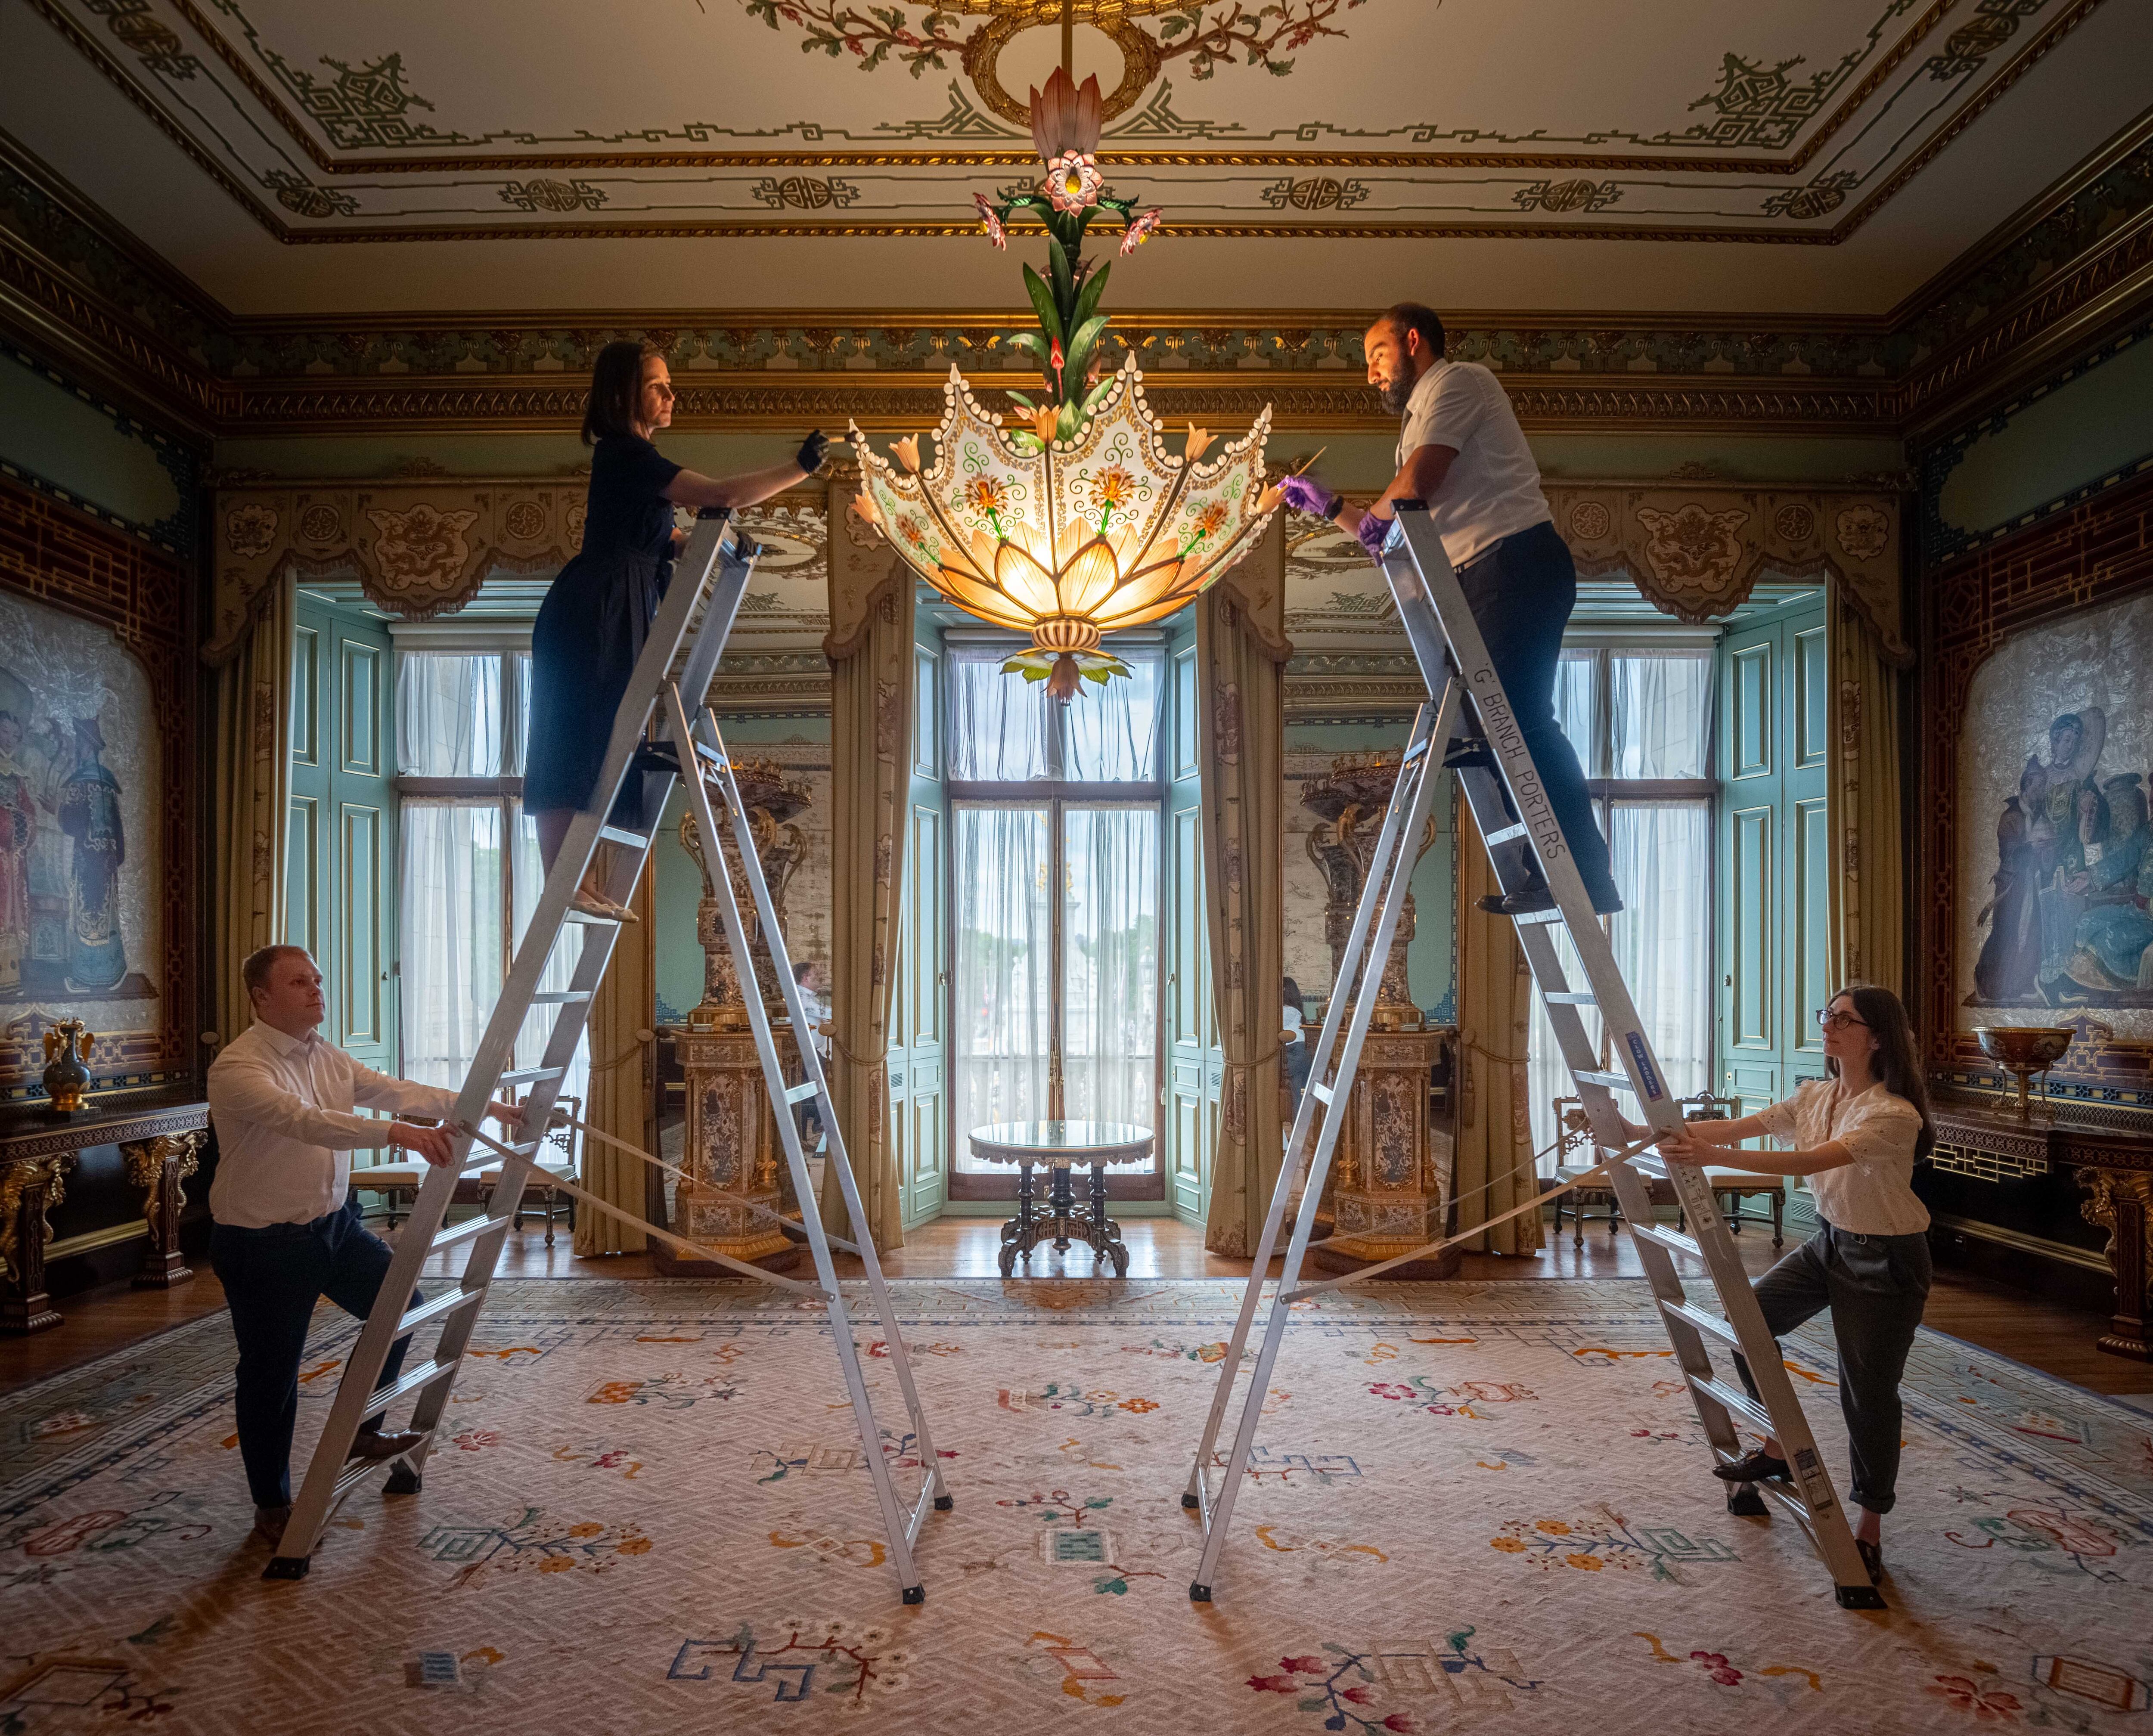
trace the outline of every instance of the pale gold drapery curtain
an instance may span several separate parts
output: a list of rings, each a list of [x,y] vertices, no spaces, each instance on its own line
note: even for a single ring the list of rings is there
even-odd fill
[[[1876,628],[1835,582],[1830,588],[1827,624],[1831,685],[1826,709],[1832,766],[1828,793],[1839,873],[1832,879],[1832,950],[1838,966],[1837,983],[1868,982],[1903,995],[1904,894],[1898,664]]]
[[[1292,649],[1283,632],[1283,537],[1275,522],[1258,549],[1199,598],[1196,605],[1202,831],[1213,985],[1224,1068],[1204,1245],[1222,1256],[1247,1259],[1259,1238],[1281,1162],[1283,1134],[1279,1105],[1284,869],[1283,671]]]
[[[831,997],[834,1076],[830,1082],[839,1125],[878,1251],[903,1246],[901,1183],[886,1060],[898,938],[913,718],[914,588],[909,573],[888,550],[863,543],[846,511],[852,489],[837,482],[831,492],[829,568],[832,630],[823,646],[832,663],[832,715]],[[826,1166],[819,1204],[824,1225],[834,1235],[854,1236],[833,1166]]]
[[[1532,980],[1512,922],[1479,909],[1479,899],[1500,891],[1487,852],[1475,831],[1458,848],[1457,1016],[1458,1031],[1454,1088],[1458,1093],[1453,1186],[1458,1231],[1466,1232],[1535,1196],[1538,1187],[1532,1161],[1527,1062]],[[1474,1251],[1529,1255],[1542,1245],[1538,1214],[1527,1213],[1484,1232],[1465,1245]],[[1469,812],[1461,808],[1458,824],[1474,829]]]
[[[586,1118],[591,1126],[644,1152],[658,1150],[654,1118],[654,857],[646,866],[629,902],[639,921],[621,931],[592,1005],[588,1026],[590,1070]],[[648,1212],[648,1168],[641,1160],[587,1138],[581,1144],[582,1185],[595,1195],[640,1220]],[[577,1214],[573,1250],[579,1257],[645,1252],[648,1244],[644,1231],[607,1214],[586,1209]]]
[[[215,1001],[217,1036],[226,1043],[248,1028],[252,1012],[240,969],[249,953],[285,939],[287,854],[291,801],[291,725],[296,619],[296,574],[288,568],[268,580],[252,606],[252,625],[230,649],[217,674],[214,803]]]

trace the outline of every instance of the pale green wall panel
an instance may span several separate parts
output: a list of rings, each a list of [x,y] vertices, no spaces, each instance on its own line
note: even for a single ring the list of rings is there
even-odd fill
[[[150,528],[176,522],[187,506],[182,489],[149,438],[130,432],[109,412],[8,353],[0,351],[0,460],[135,527]]]

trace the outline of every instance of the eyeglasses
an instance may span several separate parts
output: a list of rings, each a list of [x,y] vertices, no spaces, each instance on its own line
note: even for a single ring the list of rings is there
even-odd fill
[[[1817,1011],[1816,1021],[1820,1029],[1830,1031],[1841,1031],[1850,1026],[1863,1028],[1872,1028],[1866,1022],[1847,1012],[1835,1012],[1828,1008]]]

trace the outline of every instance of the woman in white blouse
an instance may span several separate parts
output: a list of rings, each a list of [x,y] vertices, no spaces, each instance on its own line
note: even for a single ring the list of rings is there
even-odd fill
[[[1898,1386],[1932,1280],[1926,1208],[1910,1186],[1913,1169],[1934,1143],[1927,1097],[1908,1020],[1897,995],[1875,986],[1844,990],[1818,1016],[1830,1077],[1804,1082],[1792,1097],[1736,1122],[1695,1122],[1658,1143],[1668,1160],[1698,1165],[1724,1161],[1723,1148],[1767,1134],[1791,1149],[1743,1152],[1743,1168],[1808,1177],[1822,1223],[1815,1237],[1778,1262],[1754,1286],[1766,1322],[1775,1338],[1830,1308],[1839,1351],[1840,1399],[1850,1435],[1852,1503],[1861,1510],[1855,1541],[1873,1581],[1881,1578],[1881,1518],[1894,1504],[1902,1421]],[[1758,1450],[1714,1469],[1721,1479],[1738,1484],[1790,1475],[1779,1442],[1769,1436]],[[1748,1367],[1738,1355],[1738,1372],[1754,1397]]]

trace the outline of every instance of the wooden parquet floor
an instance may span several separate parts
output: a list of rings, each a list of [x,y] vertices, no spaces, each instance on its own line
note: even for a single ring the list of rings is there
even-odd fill
[[[1939,1269],[1924,1324],[2095,1392],[2116,1395],[2153,1392],[2153,1367],[2107,1355],[2094,1347],[2105,1319],[1962,1272]],[[191,1283],[169,1291],[135,1291],[122,1284],[63,1300],[64,1326],[33,1337],[0,1341],[0,1391],[7,1391],[119,1349],[223,1306],[221,1287],[204,1260]],[[996,1275],[999,1219],[947,1217],[924,1226],[883,1262],[888,1275],[909,1277],[990,1277]],[[1459,1277],[1474,1281],[1641,1276],[1631,1243],[1601,1229],[1574,1249],[1567,1232],[1531,1260],[1468,1255]],[[1221,1259],[1204,1250],[1200,1229],[1173,1219],[1122,1219],[1132,1279],[1244,1276],[1249,1262]],[[523,1278],[636,1278],[651,1275],[646,1255],[578,1259],[563,1231],[550,1250],[537,1226],[512,1236],[499,1268],[500,1276]],[[1089,1251],[1078,1248],[1066,1256],[1035,1254],[1031,1276],[1092,1276]],[[1737,1238],[1748,1270],[1760,1275],[1775,1257],[1768,1236],[1751,1228]],[[430,1276],[449,1276],[462,1254],[454,1250],[426,1269]],[[840,1275],[858,1275],[858,1261],[840,1255]]]

